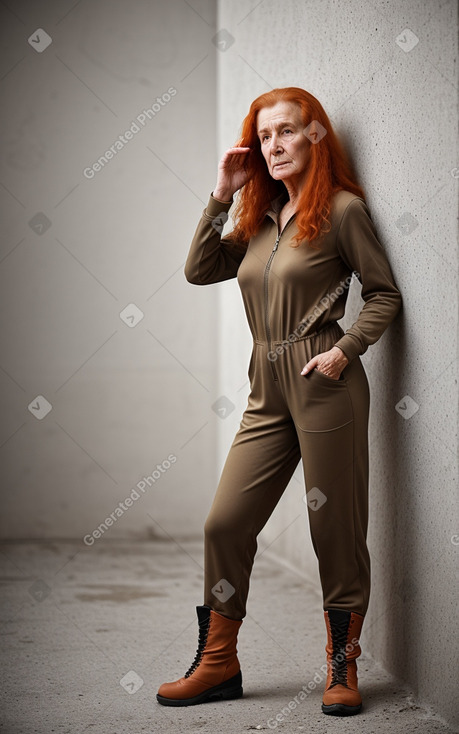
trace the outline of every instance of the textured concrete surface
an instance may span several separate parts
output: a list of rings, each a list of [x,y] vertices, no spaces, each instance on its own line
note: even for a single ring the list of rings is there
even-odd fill
[[[374,633],[368,644],[373,655],[459,726],[458,705],[451,691],[457,680],[457,568],[459,547],[457,500],[458,472],[458,308],[457,187],[459,171],[457,149],[457,0],[311,0],[267,0],[249,5],[245,0],[219,0],[218,23],[234,40],[218,57],[219,150],[232,146],[252,100],[269,89],[286,86],[301,86],[319,99],[348,150],[367,197],[369,208],[404,300],[402,311],[377,344],[371,345],[362,358],[370,383],[370,517],[369,540],[373,575],[372,594],[368,614]],[[251,343],[238,287],[230,282],[219,290],[222,308],[220,391],[238,406],[221,425],[220,460],[222,464],[243,410],[247,388],[246,375]],[[294,479],[261,536],[262,543],[274,543],[277,554],[316,580],[316,561],[311,544],[304,542],[302,500],[305,488]],[[349,328],[364,305],[356,279],[352,286],[342,327]],[[435,130],[425,146],[425,130]]]
[[[239,634],[238,651],[243,675],[244,697],[238,701],[213,703],[179,709],[160,706],[154,696],[161,682],[182,676],[194,658],[198,637],[195,606],[202,603],[202,542],[177,543],[166,538],[160,542],[126,543],[105,540],[93,548],[61,542],[3,544],[0,549],[2,590],[2,648],[1,731],[7,734],[90,734],[130,734],[134,732],[240,733],[254,730],[300,732],[379,734],[383,733],[450,734],[454,731],[430,710],[417,703],[412,691],[390,677],[364,650],[359,663],[360,686],[365,708],[359,716],[343,720],[325,716],[320,710],[323,681],[325,633],[320,600],[313,587],[269,556],[269,551],[259,551],[255,561],[247,614]],[[317,682],[303,702],[289,709],[289,703],[310,681]]]

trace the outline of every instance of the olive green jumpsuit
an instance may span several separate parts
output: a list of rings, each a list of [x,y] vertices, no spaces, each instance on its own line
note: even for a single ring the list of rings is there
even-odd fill
[[[204,603],[227,617],[241,620],[245,616],[250,577],[257,548],[257,537],[278,502],[302,458],[312,544],[318,559],[324,607],[348,610],[366,615],[370,589],[370,561],[366,541],[368,518],[368,442],[369,384],[360,357],[381,335],[399,311],[402,300],[364,200],[343,189],[334,195],[329,220],[332,227],[316,249],[304,241],[296,248],[289,245],[297,231],[294,214],[279,234],[277,216],[287,198],[287,191],[272,201],[258,233],[247,242],[233,243],[221,236],[222,224],[233,202],[220,202],[211,194],[196,229],[185,266],[186,279],[193,284],[205,285],[237,277],[254,345],[248,370],[250,389],[247,406],[227,458],[205,526],[205,560]],[[350,361],[336,380],[315,369],[302,377],[301,370],[312,357],[337,345]],[[345,333],[336,320],[343,317],[351,278],[357,277],[362,285],[363,308],[354,324]]]

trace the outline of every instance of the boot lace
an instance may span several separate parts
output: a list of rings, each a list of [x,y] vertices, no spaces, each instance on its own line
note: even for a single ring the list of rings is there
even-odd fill
[[[210,623],[210,614],[207,619],[202,621],[199,626],[199,633],[198,646],[194,660],[185,674],[184,677],[187,678],[194,672],[200,663],[203,655],[204,650],[207,640]]]
[[[346,643],[348,631],[348,620],[344,619],[339,622],[335,621],[331,626],[333,653],[331,662],[332,674],[332,679],[330,688],[338,684],[343,685],[347,687],[347,678]]]

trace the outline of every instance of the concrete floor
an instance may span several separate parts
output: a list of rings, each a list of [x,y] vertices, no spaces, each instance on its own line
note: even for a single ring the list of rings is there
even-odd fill
[[[160,707],[154,695],[161,682],[181,677],[194,658],[198,638],[195,606],[202,603],[202,542],[110,542],[103,539],[90,548],[80,542],[10,543],[1,545],[2,609],[2,642],[1,731],[6,733],[117,734],[147,732],[230,733],[277,729],[281,732],[328,732],[446,734],[453,732],[435,713],[414,700],[413,693],[396,682],[363,651],[358,667],[364,710],[359,716],[342,719],[321,714],[322,682],[294,710],[288,708],[289,701],[311,681],[320,680],[324,658],[325,632],[321,602],[316,590],[264,552],[258,554],[253,571],[247,614],[239,634],[238,652],[243,675],[244,697],[236,701],[211,703],[185,708]]]

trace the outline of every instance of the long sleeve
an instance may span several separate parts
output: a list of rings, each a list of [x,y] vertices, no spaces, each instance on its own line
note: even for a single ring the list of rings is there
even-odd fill
[[[337,245],[340,255],[349,268],[355,272],[362,286],[361,295],[365,303],[357,319],[336,344],[350,360],[366,351],[368,346],[376,342],[400,310],[402,303],[402,296],[395,283],[390,266],[383,248],[377,238],[375,228],[366,204],[362,199],[356,198],[348,205],[343,215],[337,237]]]
[[[191,283],[198,285],[203,285],[215,283],[236,277],[238,268],[246,251],[244,243],[232,243],[225,237],[221,237],[221,232],[223,228],[223,221],[218,219],[223,213],[227,214],[233,202],[224,202],[214,198],[211,192],[207,206],[203,211],[201,218],[198,223],[190,248],[185,265],[184,271],[186,279]]]

